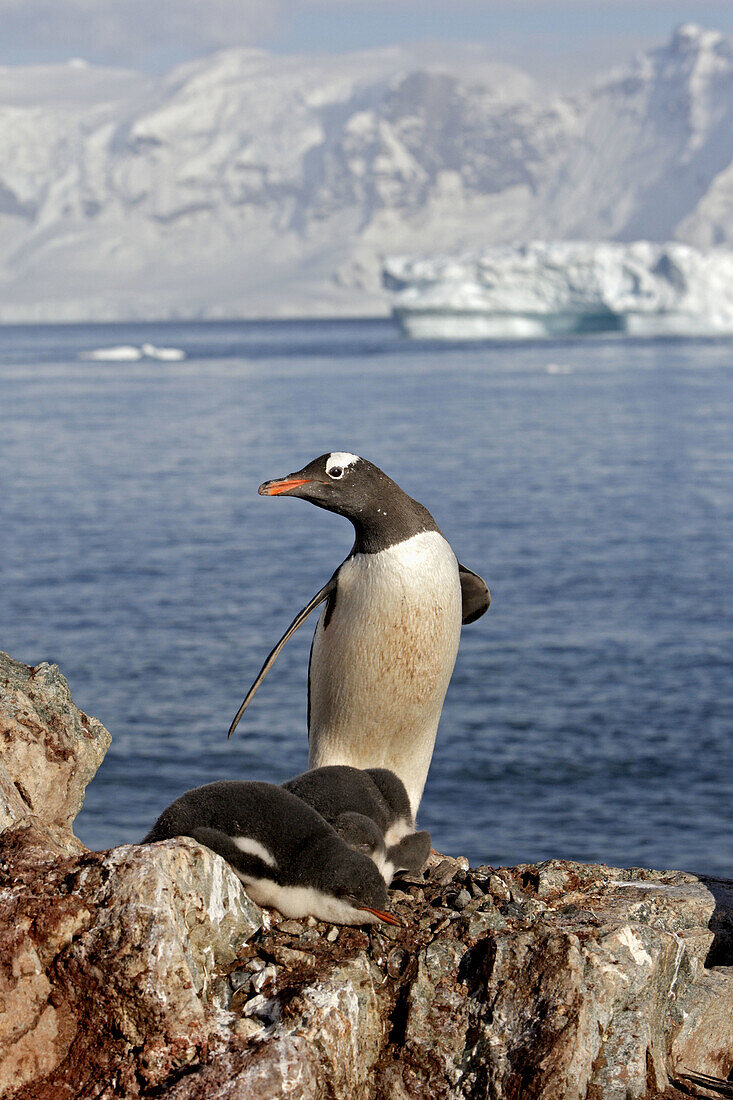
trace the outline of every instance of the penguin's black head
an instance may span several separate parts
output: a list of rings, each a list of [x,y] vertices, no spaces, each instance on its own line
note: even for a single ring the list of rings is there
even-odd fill
[[[336,898],[357,910],[370,914],[389,923],[398,923],[385,912],[388,902],[388,894],[384,879],[371,859],[359,852],[350,849],[348,858],[342,858],[335,869],[328,891]]]
[[[385,881],[374,863],[369,857],[350,848],[335,835],[323,837],[317,851],[317,859],[309,872],[317,881],[313,882],[319,898],[319,912],[315,914],[324,919],[347,924],[365,924],[380,921],[399,925],[400,921],[386,911],[389,899]]]
[[[357,516],[370,509],[375,500],[393,490],[401,491],[384,473],[371,463],[355,455],[344,452],[330,452],[312,461],[303,468],[283,478],[265,482],[258,488],[261,495],[289,495],[308,500],[316,505],[349,517]]]
[[[338,835],[349,847],[366,855],[373,859],[375,853],[384,853],[384,839],[382,831],[373,819],[357,812],[347,811],[338,815],[333,822],[333,826]]]
[[[357,548],[365,552],[374,552],[424,531],[439,530],[427,509],[404,493],[383,471],[369,461],[348,452],[331,452],[315,459],[300,470],[281,478],[265,482],[259,488],[260,495],[283,495],[299,497],[327,510],[343,515],[353,523],[357,532]]]

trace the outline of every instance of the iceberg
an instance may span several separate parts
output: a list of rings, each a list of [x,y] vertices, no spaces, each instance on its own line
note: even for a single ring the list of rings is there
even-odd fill
[[[179,361],[186,358],[186,353],[181,349],[173,347],[158,347],[150,343],[143,343],[141,347],[133,345],[123,345],[99,348],[81,354],[79,358],[97,361],[125,362],[140,361],[143,357],[163,361]]]
[[[141,348],[142,354],[149,358],[156,359],[162,361],[180,361],[186,358],[186,353],[181,349],[174,347],[158,347],[150,343],[144,343]]]
[[[121,345],[99,348],[91,351],[82,353],[80,357],[81,358],[97,361],[124,362],[129,361],[136,361],[141,359],[143,354],[141,349],[132,345]]]
[[[631,242],[537,241],[524,244],[495,246],[478,253],[456,256],[392,257],[383,262],[382,283],[393,294],[393,315],[407,336],[423,339],[502,339],[547,338],[610,332],[636,336],[713,335],[733,333],[733,251],[720,248],[703,251],[682,243]]]

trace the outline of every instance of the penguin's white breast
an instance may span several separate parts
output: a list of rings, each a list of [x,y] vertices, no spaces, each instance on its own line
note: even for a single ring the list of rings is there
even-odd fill
[[[461,596],[457,562],[448,542],[437,532],[424,532],[376,554],[354,555],[339,570],[336,604],[328,625],[324,630],[325,612],[321,616],[314,638],[310,678],[311,731],[313,759],[333,761],[341,753],[344,762],[363,767],[379,764],[395,768],[394,752],[403,734],[416,749],[415,737],[423,733],[430,739],[428,758],[457,651],[461,624]],[[383,752],[373,751],[381,738]]]

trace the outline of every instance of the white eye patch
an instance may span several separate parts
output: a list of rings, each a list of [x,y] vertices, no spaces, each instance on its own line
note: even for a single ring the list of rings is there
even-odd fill
[[[333,452],[328,457],[326,461],[326,473],[330,475],[335,471],[341,470],[344,471],[359,461],[359,456],[350,453],[342,452]]]

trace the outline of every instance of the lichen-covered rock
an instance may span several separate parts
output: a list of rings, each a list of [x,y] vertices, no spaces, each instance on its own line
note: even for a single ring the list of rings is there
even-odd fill
[[[375,1095],[375,1067],[387,1039],[389,1023],[388,1002],[380,989],[385,978],[367,955],[368,937],[362,933],[345,932],[350,944],[345,961],[340,963],[329,954],[324,925],[318,936],[322,943],[315,969],[304,972],[299,960],[295,967],[286,966],[269,977],[266,994],[255,992],[242,1007],[243,1021],[252,1025],[237,1031],[244,1041],[236,1054],[232,1049],[222,1058],[215,1058],[195,1076],[189,1076],[165,1093],[168,1100],[266,1100],[291,1096],[300,1100],[322,1100],[327,1097],[367,1100]],[[265,938],[261,949],[269,955],[279,945],[277,932]]]
[[[19,1096],[41,1100],[94,1096],[136,1096],[209,1055],[229,1039],[234,1018],[217,1007],[217,983],[261,924],[260,910],[246,897],[238,880],[221,859],[191,840],[183,839],[150,846],[129,846],[102,853],[87,852],[76,840],[29,817],[0,836],[0,996],[6,1005],[0,1021],[0,1096]]]
[[[141,1097],[187,1100],[550,1100],[666,1100],[715,1095],[703,1083],[727,1077],[733,1065],[733,883],[674,872],[617,869],[555,860],[514,868],[469,868],[466,860],[433,855],[423,876],[396,881],[390,897],[402,927],[340,928],[309,919],[288,921],[253,904],[224,860],[189,839],[89,853],[69,830],[110,739],[105,729],[73,706],[66,682],[53,665],[30,669],[0,654],[0,1096],[4,1100],[106,1100]]]
[[[716,967],[701,974],[698,981],[689,989],[674,1014],[674,1031],[671,1037],[671,1065],[673,1078],[682,1080],[691,1072],[708,1074],[720,1078],[727,1078],[731,1070],[733,1045],[733,969],[729,967]]]
[[[110,735],[101,723],[80,711],[72,701],[67,682],[56,665],[42,664],[31,668],[0,652],[0,830],[29,814],[34,815],[46,823],[70,828],[83,803],[85,788],[96,772],[111,741]]]
[[[0,757],[0,832],[8,826],[20,820],[30,812],[5,766]]]
[[[331,944],[327,925],[304,926],[277,918],[249,945],[250,955],[232,975],[230,1008],[242,1018],[236,1031],[240,1045],[173,1085],[164,1095],[174,1100],[232,1100],[286,1096],[380,1100],[566,1098],[617,1100],[683,1097],[675,1086],[687,1071],[725,1077],[733,1064],[733,976],[727,967],[705,968],[715,898],[695,877],[674,872],[630,871],[556,861],[513,869],[465,868],[464,862],[434,861],[428,878],[400,883],[393,893],[394,908],[404,919],[404,928],[342,929]]]
[[[464,861],[436,860],[424,878],[400,881],[391,898],[404,926],[363,930],[282,918],[254,907],[222,860],[188,839],[90,854],[68,834],[28,819],[0,837],[0,993],[7,1007],[0,1026],[0,1095],[26,1100],[159,1096],[175,1100],[264,1100],[282,1096],[366,1100],[569,1098],[604,1100],[682,1096],[674,1084],[697,1072],[725,1078],[733,1064],[733,975],[728,965],[706,968],[716,899],[696,877],[675,872],[630,871],[558,862],[509,869],[465,868]]]

